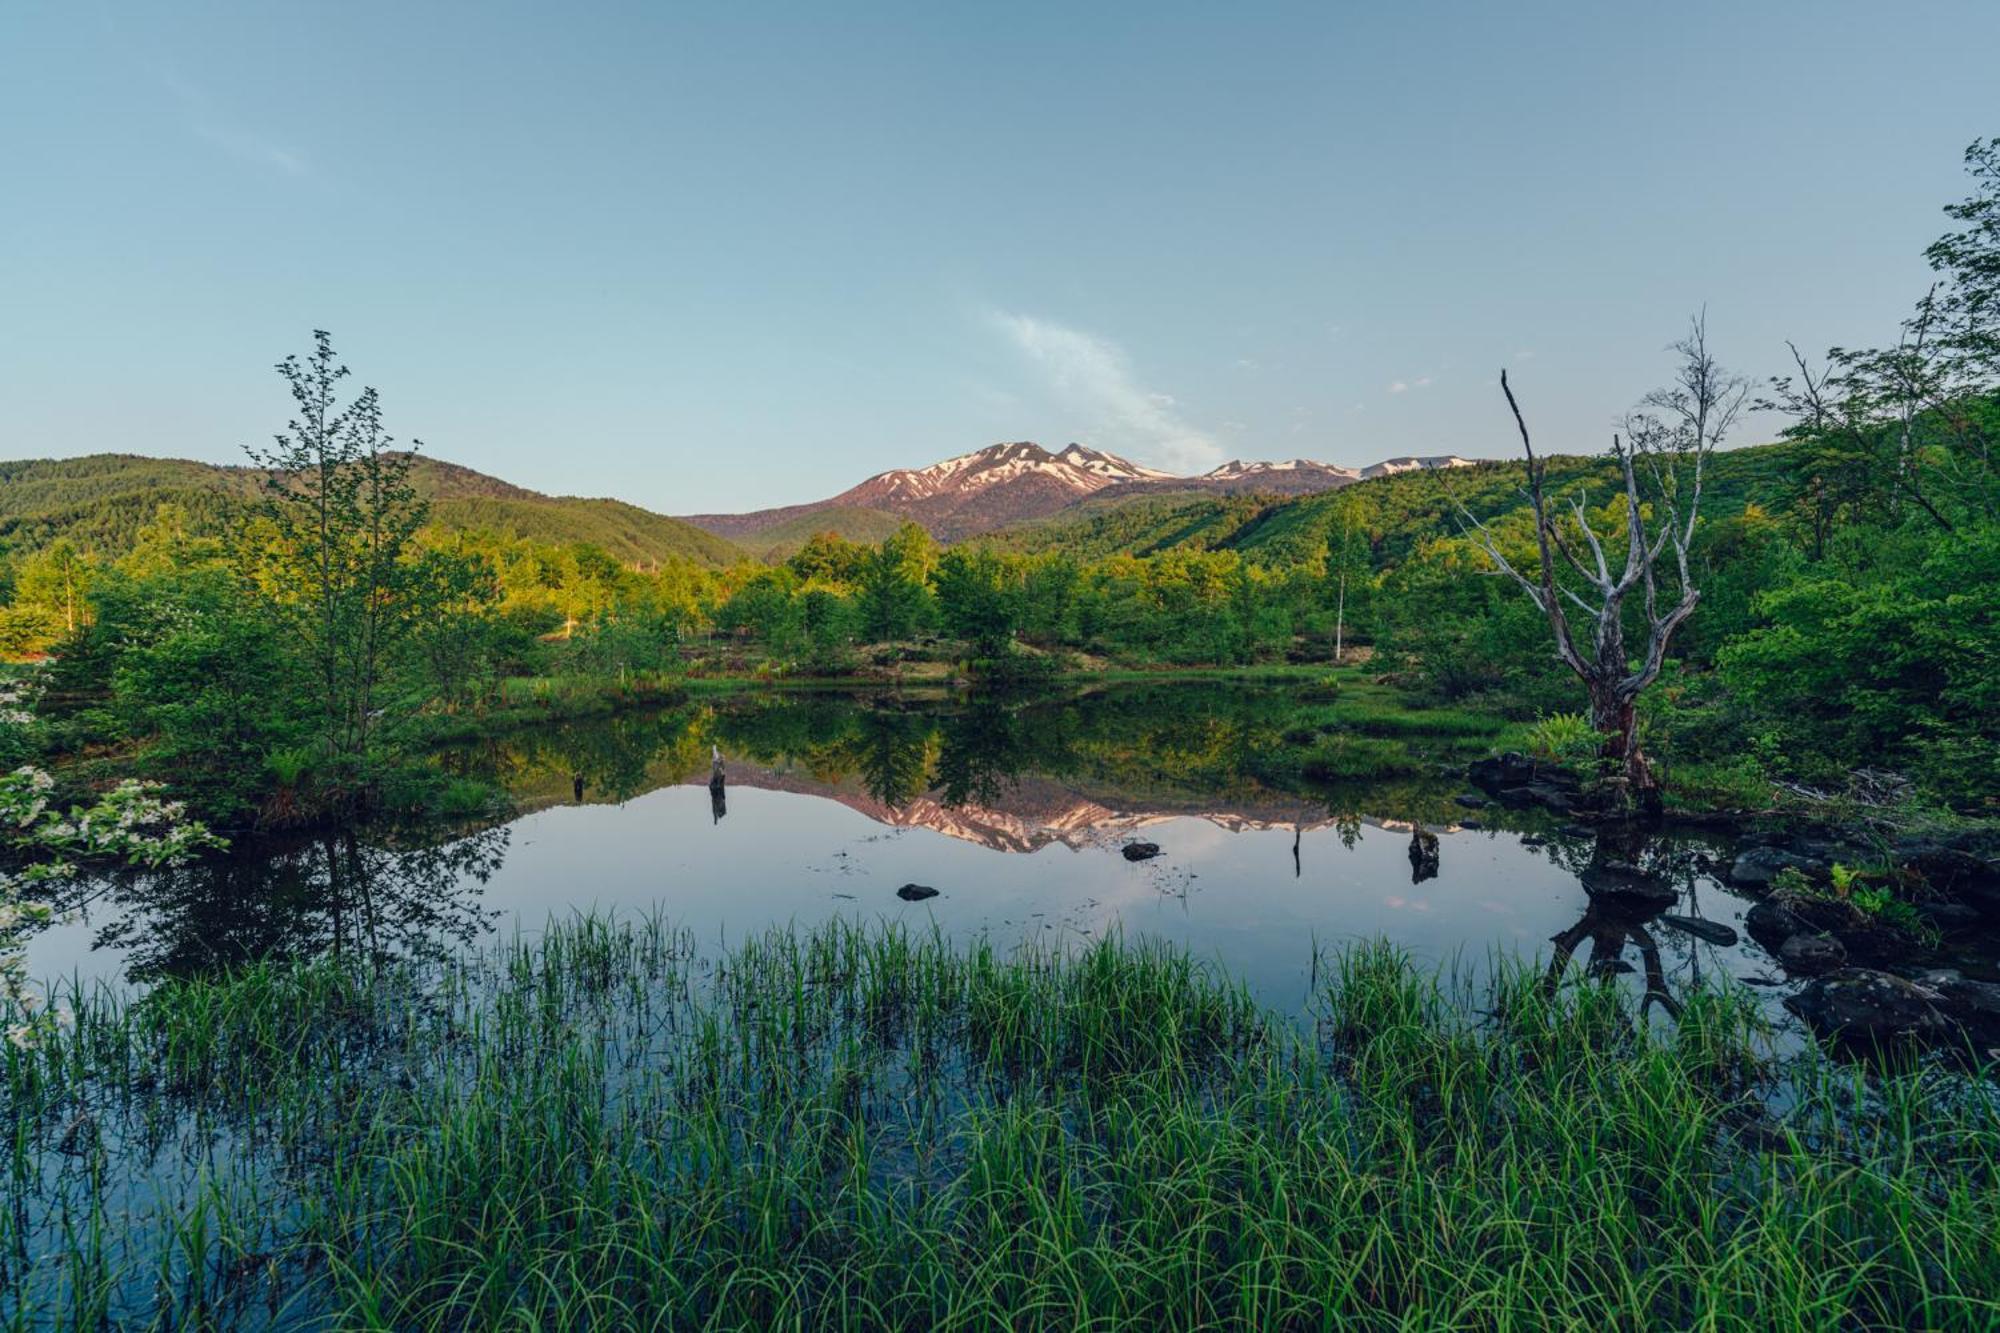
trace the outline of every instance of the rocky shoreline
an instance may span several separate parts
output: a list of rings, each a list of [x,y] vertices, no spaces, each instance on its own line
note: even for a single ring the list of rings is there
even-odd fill
[[[1803,820],[1773,828],[1771,815],[1711,815],[1696,819],[1639,818],[1602,808],[1581,776],[1568,768],[1513,752],[1474,761],[1465,776],[1480,794],[1460,799],[1572,820],[1567,831],[1593,834],[1597,842],[1580,876],[1595,910],[1637,920],[1653,919],[1707,939],[1730,927],[1668,914],[1680,896],[1674,880],[1639,854],[1645,838],[1667,823],[1695,825],[1720,837],[1728,851],[1698,867],[1756,900],[1744,920],[1747,933],[1799,987],[1782,1002],[1815,1032],[1836,1042],[1874,1046],[1910,1042],[1977,1051],[2000,1047],[2000,983],[1967,978],[1942,962],[1952,941],[1988,933],[2000,938],[2000,829],[1977,827],[1931,832],[1867,833]]]

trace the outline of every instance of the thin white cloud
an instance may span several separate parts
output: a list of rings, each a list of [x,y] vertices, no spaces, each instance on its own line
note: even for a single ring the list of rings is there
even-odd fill
[[[1432,383],[1432,378],[1428,376],[1423,376],[1410,381],[1398,380],[1391,382],[1388,388],[1388,392],[1393,395],[1402,394],[1412,389],[1427,387]]]
[[[1181,417],[1173,396],[1149,390],[1137,382],[1122,349],[1108,339],[1040,318],[996,310],[989,313],[990,321],[1049,377],[1052,388],[1076,410],[1087,414],[1093,443],[1134,455],[1138,461],[1186,472],[1208,469],[1224,460],[1225,450],[1209,435]]]
[[[309,170],[305,159],[296,151],[239,130],[212,124],[197,124],[194,129],[197,136],[250,164],[272,168],[294,177],[306,176]]]
[[[157,72],[162,83],[181,106],[191,132],[199,139],[246,163],[298,178],[311,175],[309,162],[300,151],[239,124],[219,110],[214,100],[201,88],[171,71],[163,70]]]

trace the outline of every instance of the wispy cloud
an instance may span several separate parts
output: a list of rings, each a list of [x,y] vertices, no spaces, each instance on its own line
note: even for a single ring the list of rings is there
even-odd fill
[[[245,126],[223,113],[206,91],[171,71],[161,71],[160,79],[179,105],[191,131],[197,138],[248,164],[296,178],[305,178],[311,174],[310,164],[302,152],[263,133]]]
[[[290,176],[302,177],[310,173],[304,157],[297,151],[240,130],[211,124],[197,124],[194,128],[197,136],[250,164],[272,168]]]
[[[1142,461],[1182,471],[1202,470],[1222,462],[1226,452],[1209,434],[1191,425],[1179,414],[1174,397],[1147,389],[1138,382],[1122,349],[1106,338],[1033,316],[995,310],[988,315],[993,325],[1048,376],[1052,387],[1077,410],[1088,415],[1088,428],[1096,443],[1135,455]]]
[[[1392,381],[1388,387],[1388,392],[1393,395],[1406,393],[1411,390],[1427,387],[1432,383],[1432,377],[1424,376],[1409,381],[1401,380]]]

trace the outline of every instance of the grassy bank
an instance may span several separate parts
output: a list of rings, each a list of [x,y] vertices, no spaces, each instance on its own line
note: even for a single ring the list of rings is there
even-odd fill
[[[1182,955],[1112,940],[1074,954],[1004,952],[872,927],[773,932],[709,964],[664,925],[577,920],[435,971],[330,962],[167,986],[134,1003],[95,994],[53,1048],[5,1053],[6,1197],[0,1211],[0,1312],[11,1325],[333,1324],[344,1327],[726,1328],[1427,1327],[1989,1327],[2000,1314],[2000,1120],[1988,1089],[1914,1073],[1878,1078],[1810,1056],[1773,1063],[1747,1003],[1727,993],[1692,993],[1671,1030],[1633,1023],[1626,993],[1589,984],[1546,994],[1532,970],[1505,968],[1490,994],[1466,996],[1377,945],[1321,959],[1309,1030],[1260,1012],[1237,986]]]

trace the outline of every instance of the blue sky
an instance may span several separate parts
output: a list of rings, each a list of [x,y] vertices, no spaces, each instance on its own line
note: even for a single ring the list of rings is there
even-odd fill
[[[1298,454],[1351,465],[1414,452],[1511,453],[1496,371],[1507,365],[1540,436],[1553,449],[1600,449],[1615,418],[1668,369],[1664,349],[1703,302],[1723,356],[1758,376],[1783,369],[1787,337],[1811,348],[1883,340],[1927,280],[1920,254],[1962,189],[1961,149],[2000,128],[2000,4],[817,5],[0,3],[0,458],[128,451],[229,461],[282,424],[287,401],[269,365],[326,326],[361,379],[382,389],[392,428],[440,455],[550,492],[615,495],[673,513],[816,499],[884,467],[920,464],[999,440],[1084,441],[1178,470]]]

